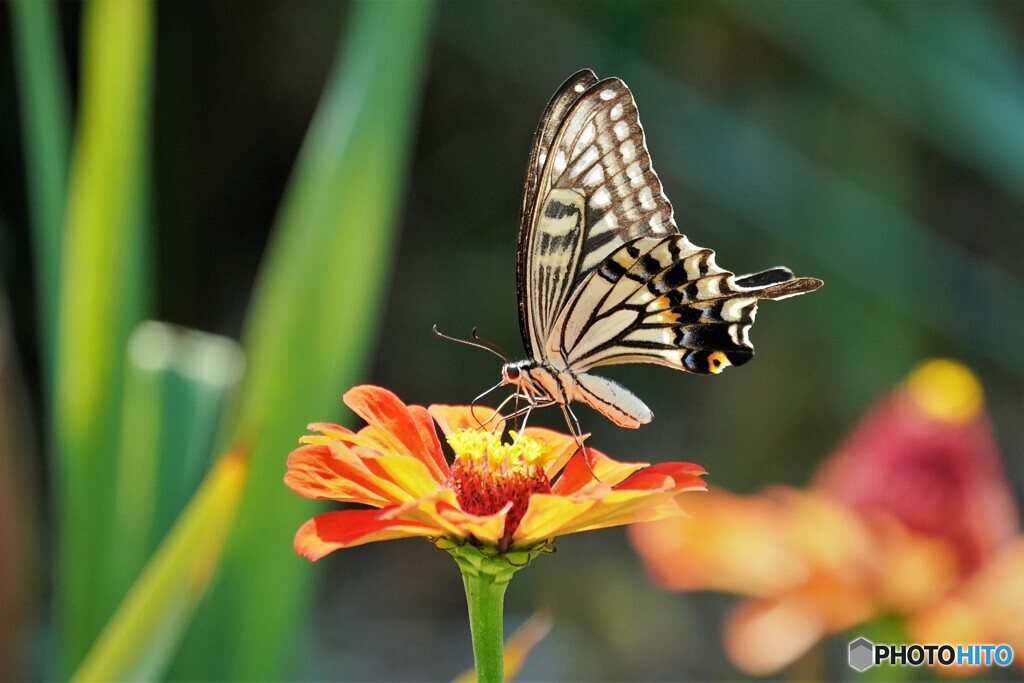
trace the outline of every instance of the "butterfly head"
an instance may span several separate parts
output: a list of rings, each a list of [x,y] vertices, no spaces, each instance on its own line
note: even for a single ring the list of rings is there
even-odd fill
[[[518,362],[510,362],[503,365],[502,370],[502,378],[505,385],[519,385],[523,380],[524,375],[529,372],[530,361],[520,361]]]
[[[541,404],[563,403],[567,400],[561,388],[555,373],[548,365],[532,360],[523,360],[516,362],[506,363],[502,368],[502,385],[510,385],[515,387],[518,394],[527,399],[534,405]]]

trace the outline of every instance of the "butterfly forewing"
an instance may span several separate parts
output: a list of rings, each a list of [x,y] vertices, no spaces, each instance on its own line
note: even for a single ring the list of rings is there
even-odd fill
[[[672,215],[672,209],[652,168],[634,100],[627,86],[617,78],[596,81],[591,72],[581,72],[567,81],[552,100],[538,130],[528,172],[519,237],[518,266],[521,320],[527,349],[533,357],[541,357],[556,320],[574,290],[606,257],[627,242],[642,235],[665,235],[677,232]],[[577,207],[583,203],[578,229],[566,227],[563,207]],[[561,113],[562,118],[555,127],[552,120]],[[570,197],[565,191],[575,192],[577,198]]]

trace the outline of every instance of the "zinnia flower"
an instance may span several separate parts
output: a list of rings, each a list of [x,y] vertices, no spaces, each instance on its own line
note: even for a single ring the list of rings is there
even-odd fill
[[[379,387],[359,386],[344,395],[345,404],[368,424],[356,433],[335,424],[313,423],[309,428],[320,433],[299,439],[304,445],[290,454],[285,482],[296,492],[306,497],[367,505],[371,508],[325,512],[304,523],[295,537],[295,550],[313,561],[337,549],[388,539],[417,536],[490,548],[501,554],[544,547],[559,535],[682,515],[674,497],[685,491],[704,490],[701,467],[688,463],[655,464],[619,462],[588,446],[589,469],[573,437],[542,428],[529,428],[522,434],[511,433],[511,443],[503,442],[504,422],[491,409],[454,406],[406,406],[393,394]],[[449,466],[434,427],[436,420],[456,456]]]
[[[452,555],[461,570],[469,609],[477,681],[503,681],[502,624],[503,596],[511,576],[540,553],[552,551],[555,538],[565,534],[625,524],[666,519],[684,514],[674,498],[683,492],[705,489],[700,466],[678,462],[653,465],[617,461],[588,446],[586,461],[574,437],[535,427],[504,440],[504,420],[491,409],[454,406],[406,406],[393,394],[378,387],[359,386],[346,393],[343,401],[368,424],[356,433],[334,424],[315,423],[309,426],[320,434],[302,437],[303,446],[290,453],[285,483],[302,496],[370,506],[322,513],[303,524],[295,536],[295,551],[313,561],[339,549],[376,541],[417,536],[429,538]],[[436,421],[455,455],[449,465],[435,429]]]
[[[654,579],[666,588],[677,590],[721,590],[749,596],[734,612],[726,625],[725,646],[734,663],[749,672],[766,675],[792,663],[823,637],[894,615],[910,643],[1009,643],[1021,652],[1024,640],[1024,538],[1019,535],[1019,520],[984,411],[981,386],[967,369],[953,361],[935,360],[921,365],[900,388],[877,404],[820,468],[808,490],[776,486],[751,497],[713,491],[687,505],[691,517],[633,529],[631,537]],[[943,670],[948,673],[976,673],[976,670]]]

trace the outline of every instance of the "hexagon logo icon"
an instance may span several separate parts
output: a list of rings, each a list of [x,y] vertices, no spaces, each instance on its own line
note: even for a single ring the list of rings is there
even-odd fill
[[[848,662],[850,667],[861,673],[874,665],[874,644],[863,637],[860,637],[849,643]]]

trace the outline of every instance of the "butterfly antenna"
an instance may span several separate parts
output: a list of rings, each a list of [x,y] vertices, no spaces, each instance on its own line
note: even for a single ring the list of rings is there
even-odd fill
[[[442,333],[437,329],[437,325],[433,325],[433,330],[434,334],[443,339],[473,347],[482,349],[500,358],[506,364],[510,361],[506,356],[500,353],[490,346],[482,343],[456,338]]]
[[[510,362],[509,357],[501,347],[495,343],[484,339],[479,336],[477,327],[473,327],[471,334],[472,338],[477,342],[491,349],[503,359],[506,363]]]

